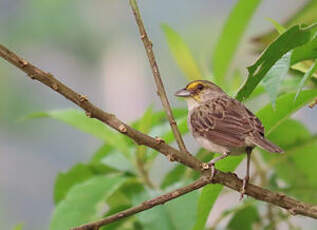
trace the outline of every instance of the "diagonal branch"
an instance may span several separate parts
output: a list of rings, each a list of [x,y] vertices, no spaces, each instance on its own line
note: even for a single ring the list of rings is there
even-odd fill
[[[74,91],[59,81],[51,74],[47,73],[28,62],[15,54],[0,44],[0,56],[27,74],[31,78],[40,82],[49,87],[69,100],[73,102],[86,111],[87,115],[103,122],[114,129],[129,137],[140,145],[145,145],[158,151],[166,156],[170,159],[173,159],[197,171],[200,171],[203,175],[210,174],[209,170],[204,170],[203,163],[190,154],[185,154],[161,141],[160,139],[156,139],[149,136],[136,130],[124,123],[113,115],[105,112],[88,101],[86,97],[79,94]],[[267,202],[288,210],[291,214],[296,215],[297,214],[317,219],[317,207],[297,200],[287,196],[282,193],[277,193],[248,183],[246,190],[246,195],[253,197],[253,198]],[[225,173],[217,169],[212,183],[218,183],[239,192],[242,186],[242,181],[234,173]]]
[[[71,229],[72,230],[92,230],[99,229],[100,227],[119,220],[121,219],[132,215],[154,207],[160,205],[162,205],[167,202],[180,196],[185,195],[185,194],[198,189],[204,186],[210,182],[209,178],[202,176],[197,180],[189,185],[186,186],[175,190],[171,192],[167,193],[150,200],[144,202],[137,206],[128,209],[113,215],[100,220],[95,222],[93,222],[76,227]]]
[[[145,29],[141,16],[136,0],[129,0],[130,4],[137,24],[139,29],[140,35],[144,45],[146,52],[148,58],[150,63],[151,68],[155,81],[157,89],[157,93],[161,100],[164,109],[178,145],[181,152],[189,154],[186,148],[183,140],[174,118],[164,87],[156,61],[153,51],[152,47],[152,43],[149,38]]]

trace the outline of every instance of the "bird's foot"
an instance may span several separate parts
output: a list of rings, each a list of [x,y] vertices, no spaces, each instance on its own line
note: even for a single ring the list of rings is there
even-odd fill
[[[246,189],[249,179],[247,176],[243,179],[243,185],[242,186],[240,200],[242,200],[246,192]]]
[[[216,169],[215,168],[215,163],[211,162],[209,163],[208,164],[209,168],[211,169],[211,173],[210,178],[211,184],[213,181],[213,177],[214,179]]]

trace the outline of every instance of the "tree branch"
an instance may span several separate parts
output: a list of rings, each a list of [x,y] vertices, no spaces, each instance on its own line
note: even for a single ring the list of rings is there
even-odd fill
[[[82,225],[71,229],[72,230],[94,230],[98,229],[102,226],[132,215],[154,207],[160,205],[162,205],[168,201],[169,201],[190,192],[194,190],[196,190],[204,186],[209,183],[210,183],[210,179],[206,176],[202,176],[197,180],[189,185],[186,186],[175,190],[171,192],[167,193],[150,200],[144,202],[137,206],[128,209],[98,221]]]
[[[136,0],[130,0],[130,5],[134,15],[136,22],[138,26],[140,35],[144,45],[146,52],[151,68],[153,76],[154,77],[157,89],[157,93],[161,100],[162,104],[167,116],[169,122],[177,143],[181,152],[189,154],[188,150],[186,149],[185,144],[183,140],[175,120],[168,100],[160,74],[153,51],[152,47],[153,45],[148,36],[144,26],[138,6]]]
[[[168,159],[172,159],[181,163],[197,171],[201,172],[203,177],[199,180],[199,183],[202,187],[203,180],[206,184],[205,176],[210,174],[210,170],[205,170],[204,164],[195,157],[190,154],[184,154],[178,150],[166,144],[160,139],[156,139],[138,131],[129,126],[120,120],[114,115],[105,112],[91,103],[86,97],[77,93],[59,81],[51,74],[47,73],[28,62],[9,50],[0,44],[0,56],[27,74],[30,78],[38,81],[44,84],[85,110],[87,115],[90,117],[98,119],[114,129],[129,137],[140,145],[145,145],[158,151],[168,157]],[[297,214],[310,217],[317,219],[317,207],[297,200],[287,196],[285,194],[273,192],[263,188],[248,183],[246,190],[246,195],[250,196],[258,200],[261,200],[275,205],[288,210],[293,215],[297,215]],[[242,181],[234,173],[225,173],[217,169],[212,183],[218,183],[239,192],[242,186]],[[162,195],[160,199],[162,204],[171,199],[167,199],[169,196]],[[150,208],[147,202],[143,210]],[[187,185],[185,190],[189,192],[188,187]],[[132,212],[130,215],[137,212]]]
[[[178,161],[191,168],[200,171],[202,167],[202,163],[196,158],[191,155],[183,154],[183,153],[168,145],[158,138],[154,138],[142,133],[126,124],[117,118],[115,115],[105,112],[90,102],[87,97],[76,92],[59,81],[51,74],[40,69],[18,56],[0,44],[0,56],[7,60],[9,62],[17,67],[28,75],[31,79],[36,80],[44,84],[74,103],[86,111],[87,116],[98,119],[111,127],[134,140],[138,145],[145,145],[158,151],[165,155],[169,159]]]

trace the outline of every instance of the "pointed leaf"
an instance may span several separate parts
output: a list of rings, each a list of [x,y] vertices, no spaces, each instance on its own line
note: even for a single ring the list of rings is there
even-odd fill
[[[206,222],[209,215],[211,209],[215,202],[223,187],[224,186],[218,185],[220,184],[212,185],[211,184],[206,186],[202,189],[198,202],[197,219],[194,227],[193,230],[200,230],[205,228]]]
[[[271,22],[274,26],[275,28],[278,32],[280,34],[284,33],[286,30],[286,28],[285,28],[280,24],[276,21],[274,19],[268,18],[267,20]]]
[[[308,78],[309,78],[313,75],[316,70],[317,72],[317,58],[315,61],[309,69],[304,75],[299,85],[298,89],[296,93],[295,100],[296,100],[299,94],[304,86],[304,85]]]
[[[313,59],[316,59],[317,57],[317,32],[312,36],[312,40],[304,45],[301,46],[294,49],[293,52],[291,59],[291,65],[294,65],[302,61]],[[317,25],[316,23],[315,25]]]
[[[271,68],[282,56],[291,50],[308,42],[309,42],[311,34],[311,27],[303,28],[299,25],[295,25],[289,29],[275,40],[263,53],[256,62],[252,65],[248,67],[249,74],[247,80],[237,94],[236,98],[239,100],[244,100],[248,97]]]
[[[203,77],[196,62],[193,57],[190,51],[190,50],[181,37],[178,33],[169,26],[166,24],[162,24],[161,27],[164,32],[169,48],[170,49],[172,53],[174,58],[178,64],[180,68],[184,73],[188,80],[194,80],[203,79]]]
[[[288,28],[296,24],[300,24],[302,23],[308,25],[312,23],[316,22],[317,1],[313,0],[309,0],[298,10],[294,12],[294,14],[289,17],[287,21],[282,25],[286,28]],[[253,40],[258,43],[262,43],[264,48],[267,44],[268,44],[272,42],[278,35],[278,33],[274,30],[269,31],[269,32],[256,37]]]
[[[273,65],[271,69],[268,71],[263,80],[263,85],[267,92],[271,100],[273,107],[275,107],[275,101],[277,96],[279,92],[279,90],[285,78],[290,67],[290,60],[292,52],[291,51],[287,53]]]
[[[221,34],[215,47],[212,60],[212,65],[216,83],[220,85],[224,82],[224,78],[227,72],[232,61],[237,48],[251,18],[260,2],[260,0],[239,0],[231,12],[224,26]]]

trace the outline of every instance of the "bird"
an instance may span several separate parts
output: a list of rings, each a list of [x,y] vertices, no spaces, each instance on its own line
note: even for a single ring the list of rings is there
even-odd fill
[[[256,147],[275,153],[283,153],[284,151],[278,146],[266,139],[264,135],[264,128],[260,120],[243,104],[239,101],[229,96],[218,86],[212,82],[207,80],[196,80],[188,83],[185,88],[178,90],[174,96],[185,98],[188,108],[188,117],[187,119],[188,127],[194,138],[203,148],[211,152],[222,154],[212,160],[207,164],[211,171],[211,179],[215,174],[215,164],[216,162],[229,156],[239,155],[245,153],[247,154],[247,159],[246,174],[243,180],[243,184],[241,190],[241,200],[245,194],[250,175],[250,162],[252,150]]]

